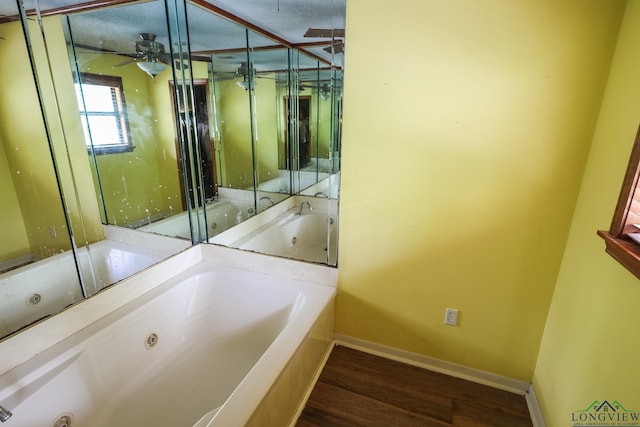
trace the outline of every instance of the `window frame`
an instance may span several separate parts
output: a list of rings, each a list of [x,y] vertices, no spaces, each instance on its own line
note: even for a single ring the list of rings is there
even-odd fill
[[[80,78],[76,79],[76,83],[82,85],[106,86],[117,89],[119,102],[113,104],[116,108],[117,118],[120,125],[119,130],[122,136],[124,142],[119,144],[105,145],[93,145],[92,141],[84,141],[88,152],[98,155],[131,152],[135,149],[132,142],[126,106],[126,103],[122,78],[118,76],[102,75],[80,72]],[[87,118],[87,125],[90,127],[88,123],[88,117],[91,112],[84,111],[84,105],[79,105],[79,113],[81,117]]]
[[[606,247],[605,251],[637,277],[640,278],[640,243],[636,242],[627,235],[632,232],[640,232],[640,228],[628,223],[629,216],[636,192],[640,190],[639,186],[640,170],[640,127],[638,128],[631,154],[624,177],[622,186],[609,230],[598,230],[597,234],[604,239]]]

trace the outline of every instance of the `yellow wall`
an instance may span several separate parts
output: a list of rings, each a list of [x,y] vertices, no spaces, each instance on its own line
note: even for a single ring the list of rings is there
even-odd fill
[[[256,86],[254,99],[256,118],[254,122],[256,125],[255,150],[258,181],[261,183],[273,179],[278,178],[279,174],[278,167],[278,114],[281,109],[278,105],[283,100],[278,97],[278,92],[276,88],[275,75],[258,80],[259,84]],[[269,79],[273,76],[274,80]]]
[[[250,111],[248,93],[237,86],[236,80],[227,80],[216,83],[216,97],[219,107],[218,111],[220,127],[222,161],[225,165],[221,168],[224,173],[220,185],[225,187],[245,189],[253,185],[250,118]],[[258,90],[259,84],[255,88]]]
[[[350,0],[347,4],[347,36],[340,230],[339,290],[337,304],[336,332],[523,380],[531,381],[547,311],[560,264],[624,3],[620,2],[566,1],[505,2],[501,0],[413,1]],[[460,309],[459,327],[443,325],[445,307]]]
[[[585,408],[595,400],[617,400],[630,410],[640,410],[640,395],[638,391],[640,380],[640,346],[637,328],[640,324],[640,281],[605,253],[603,241],[594,233],[599,229],[608,230],[639,122],[640,100],[640,57],[637,52],[640,38],[640,2],[634,1],[628,3],[588,161],[564,258],[549,313],[534,376],[534,387],[542,408],[547,427],[563,427],[571,425],[571,412]]]
[[[168,79],[172,77],[169,67],[153,79],[133,63],[123,66],[113,67],[126,61],[127,57],[116,55],[83,54],[78,54],[80,71],[121,77],[123,85],[131,138],[134,148],[133,152],[104,154],[96,156],[108,217],[109,224],[124,225],[144,219],[148,216],[165,215],[182,211],[182,207],[174,139],[175,133]],[[156,97],[160,98],[162,102],[157,102]]]
[[[313,134],[312,138],[314,141],[313,156],[320,158],[328,159],[330,152],[332,128],[331,125],[332,119],[331,98],[324,100],[315,93],[312,99],[312,111],[317,110],[317,113],[313,114],[312,126]],[[315,135],[317,131],[317,141],[315,141]]]
[[[79,117],[73,79],[60,17],[52,16],[44,19],[44,29],[46,33],[48,58],[50,65],[45,62],[46,58],[41,31],[36,21],[30,20],[29,30],[38,72],[42,97],[57,167],[76,244],[80,246],[104,239],[104,235],[92,182],[89,178],[91,171]],[[47,73],[50,67],[52,73]],[[29,73],[28,68],[24,72]]]
[[[153,79],[145,75],[153,104],[155,125],[155,140],[153,144],[157,145],[155,152],[157,169],[158,183],[162,194],[163,211],[170,214],[174,214],[182,211],[182,195],[177,161],[176,142],[177,135],[170,87],[169,81],[173,79],[171,69],[168,68]],[[193,62],[194,79],[208,78],[206,64]]]
[[[69,249],[70,245],[55,175],[51,163],[51,156],[43,123],[35,87],[20,23],[15,22],[1,25],[0,64],[11,64],[11,67],[0,67],[0,134],[7,160],[8,170],[13,180],[14,192],[20,205],[20,212],[14,212],[14,216],[21,215],[24,223],[15,223],[17,229],[26,229],[30,249],[27,252],[43,256],[48,256]],[[49,227],[54,227],[58,237],[52,237]],[[22,246],[24,242],[17,242],[17,248]],[[40,47],[34,39],[35,49]],[[4,233],[2,239],[9,239]],[[8,198],[16,197],[9,194]]]
[[[12,170],[7,160],[0,132],[0,196],[2,200],[0,204],[0,237],[0,262],[7,261],[25,255],[31,254],[31,250],[27,233],[20,209],[18,196],[13,183],[12,174]]]

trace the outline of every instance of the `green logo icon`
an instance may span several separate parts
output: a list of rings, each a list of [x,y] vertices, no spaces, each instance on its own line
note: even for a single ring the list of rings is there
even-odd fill
[[[612,402],[595,400],[583,410],[578,410],[573,412],[571,417],[572,427],[589,427],[593,426],[604,427],[640,427],[640,411],[626,409],[620,402],[616,400]]]

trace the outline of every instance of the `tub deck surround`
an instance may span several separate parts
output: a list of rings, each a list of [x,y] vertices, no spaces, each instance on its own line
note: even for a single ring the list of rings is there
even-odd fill
[[[7,272],[0,275],[0,336],[5,336],[29,324],[58,312],[66,307],[83,299],[75,264],[71,250]],[[107,226],[104,230],[106,239],[78,249],[78,258],[88,294],[94,294],[109,285],[115,283],[187,248],[189,245],[182,241],[158,236],[147,236],[143,233],[138,233]]]
[[[213,237],[247,220],[256,214],[255,192],[253,191],[223,188],[219,188],[217,199],[206,203],[205,210],[208,236]],[[191,240],[191,234],[189,213],[185,211],[135,228],[137,230],[177,238]],[[288,197],[289,194],[269,193],[269,197],[275,204]],[[260,200],[257,204],[257,213],[271,207],[270,203]]]
[[[81,425],[227,426],[245,425],[267,395],[271,395],[281,373],[289,369],[294,355],[302,348],[313,348],[315,353],[324,353],[331,343],[337,269],[208,245],[198,245],[172,257],[73,307],[58,315],[0,343],[0,403],[13,412],[11,426],[49,425],[67,412]],[[292,417],[296,409],[288,407]]]
[[[295,259],[318,263],[327,263],[335,266],[337,258],[337,244],[338,226],[337,221],[328,219],[327,214],[307,213],[298,216],[294,211],[298,208],[294,208],[232,244],[233,247]]]
[[[335,199],[339,197],[340,181],[340,172],[330,175],[317,183],[307,188],[299,194],[301,195],[314,196],[318,193],[318,197],[323,197],[325,196],[329,198]]]
[[[330,175],[326,172],[317,172],[310,167],[309,170],[300,170],[291,177],[289,171],[279,170],[278,177],[262,182],[258,186],[258,191],[273,193],[281,193],[287,195],[292,192],[290,187],[292,178],[295,182],[293,185],[293,191],[294,193],[301,189],[305,189],[315,184],[319,178],[324,178]],[[246,190],[253,190],[253,187],[250,187]]]
[[[117,226],[103,225],[105,239],[150,249],[163,254],[163,258],[173,255],[191,247],[191,243],[182,239],[142,232],[140,231]]]
[[[209,202],[205,205],[207,229],[209,236],[214,236],[246,220],[255,214],[254,204],[235,201],[223,200]],[[137,230],[179,238],[191,240],[191,231],[190,226],[189,213],[185,211],[180,213],[135,229]]]

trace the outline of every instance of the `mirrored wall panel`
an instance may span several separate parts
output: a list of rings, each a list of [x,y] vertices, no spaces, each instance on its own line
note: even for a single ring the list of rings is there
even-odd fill
[[[337,265],[338,214],[340,167],[343,50],[337,51],[340,33],[315,35],[310,46],[299,46],[261,27],[259,15],[252,22],[220,8],[220,2],[174,0],[81,2],[72,0],[26,0],[0,5],[0,57],[6,66],[0,67],[3,95],[0,99],[0,153],[4,224],[0,229],[0,338],[56,312],[197,243],[212,243],[318,263]],[[344,4],[337,6],[337,14],[344,14]],[[343,15],[334,26],[344,26]]]
[[[51,129],[46,125],[37,79],[32,70],[34,55],[42,51],[42,40],[25,38],[24,26],[37,33],[39,29],[38,21],[27,20],[25,15],[18,10],[16,2],[0,5],[0,65],[0,85],[2,92],[0,104],[0,194],[2,198],[0,232],[0,337],[6,336],[32,323],[58,312],[83,298],[85,294],[77,272],[82,266],[79,259],[73,249],[77,249],[73,237],[74,231],[65,212],[77,217],[78,211],[65,204],[61,180],[69,178],[60,174],[52,161],[56,153],[52,144]],[[32,56],[27,48],[28,43],[33,43]]]

